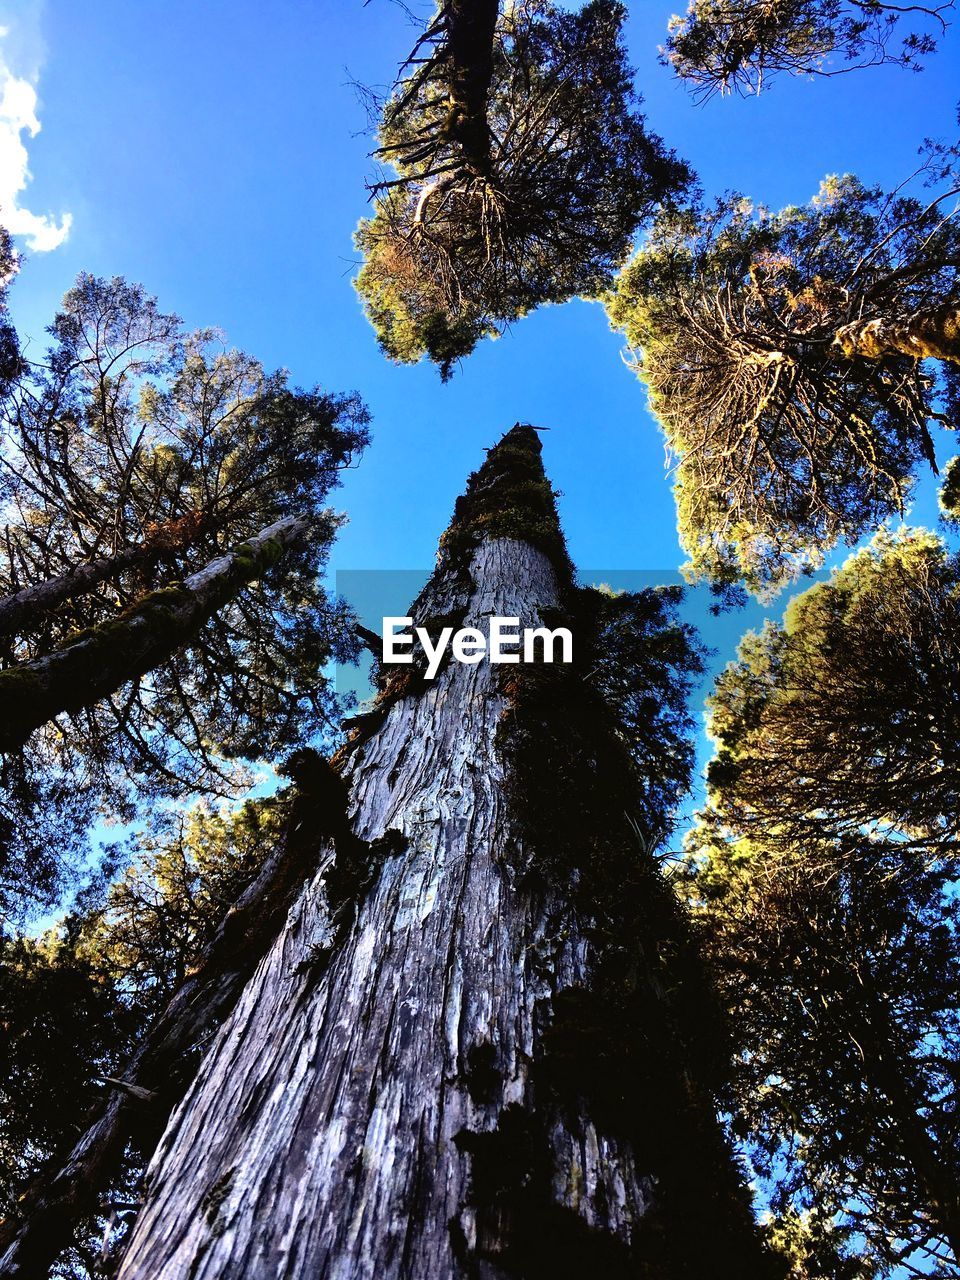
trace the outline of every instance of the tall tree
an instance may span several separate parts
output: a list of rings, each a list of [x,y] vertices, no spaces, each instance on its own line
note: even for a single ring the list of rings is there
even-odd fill
[[[415,362],[427,354],[448,378],[454,362],[469,353],[484,336],[494,334],[541,304],[599,293],[628,254],[635,232],[658,202],[686,183],[688,172],[644,126],[620,34],[626,11],[616,0],[592,0],[578,13],[568,13],[546,0],[509,4],[441,0],[382,111],[377,157],[396,171],[374,183],[375,215],[361,223],[356,239],[365,261],[356,283],[384,352],[396,361]]]
[[[342,469],[367,442],[367,413],[358,398],[290,388],[285,373],[267,374],[253,358],[224,348],[211,330],[188,336],[139,286],[81,276],[50,328],[54,343],[42,364],[23,364],[4,403],[0,482],[0,690],[3,712],[0,836],[7,834],[5,864],[40,903],[55,897],[58,874],[50,850],[51,801],[64,790],[77,792],[75,831],[82,829],[98,796],[126,817],[136,782],[142,798],[203,787],[228,791],[242,775],[227,759],[273,756],[323,727],[331,710],[323,666],[330,653],[351,651],[350,628],[318,580],[339,519],[323,506]],[[22,743],[52,715],[57,723]]]
[[[832,75],[864,67],[893,64],[919,71],[924,57],[935,50],[937,37],[945,31],[952,3],[899,5],[881,0],[691,0],[685,15],[671,20],[668,38],[662,53],[665,60],[701,100],[721,92],[755,93],[779,74]]]
[[[960,742],[960,654],[956,646],[960,564],[931,533],[910,530],[898,537],[884,535],[790,605],[782,626],[769,625],[742,643],[739,660],[720,676],[710,707],[710,729],[719,749],[708,770],[709,802],[690,841],[691,883],[711,964],[735,1027],[738,1113],[778,1208],[788,1214],[818,1213],[834,1223],[833,1242],[859,1243],[868,1274],[955,1275],[960,1257],[960,1128],[958,1124],[960,951],[957,928],[957,765]]]
[[[20,370],[20,358],[19,343],[15,329],[9,319],[6,297],[7,289],[18,268],[18,258],[9,234],[4,226],[0,226],[0,397],[2,397]]]
[[[935,462],[928,423],[957,421],[957,363],[960,359],[960,235],[947,203],[957,184],[927,202],[899,191],[887,196],[849,176],[827,179],[812,202],[773,214],[734,196],[705,209],[663,215],[607,300],[612,325],[623,331],[677,464],[676,490],[680,536],[695,571],[726,581],[742,576],[756,591],[779,587],[800,568],[815,566],[837,541],[853,542],[903,507],[911,478],[922,458]],[[930,155],[923,169],[930,177],[951,176],[952,153]]]
[[[260,915],[270,919],[269,878],[260,874],[281,843],[292,800],[288,792],[275,798],[247,802],[227,816],[205,803],[170,817],[146,844],[130,841],[135,853],[126,870],[106,891],[90,886],[79,896],[69,916],[39,940],[24,938],[5,942],[0,977],[0,1009],[7,1034],[4,1049],[6,1081],[0,1127],[0,1241],[9,1241],[36,1200],[38,1187],[46,1191],[60,1165],[94,1116],[101,1125],[98,1142],[87,1141],[79,1158],[88,1177],[73,1203],[73,1213],[45,1218],[48,1261],[64,1245],[53,1274],[96,1274],[105,1225],[114,1241],[135,1202],[154,1088],[175,1089],[176,1078],[188,1079],[202,1020],[179,1030],[170,1002],[204,991],[212,1004],[211,947],[231,909],[234,924],[242,912],[243,892],[252,881],[258,885]],[[167,1050],[165,1078],[131,1069],[179,1034],[175,1051]],[[221,1000],[230,986],[228,967],[221,964],[216,980]],[[243,934],[247,965],[255,957],[255,931]],[[103,1099],[114,1094],[103,1118]]]
[[[481,623],[491,613],[533,625],[568,620],[575,634],[573,663],[519,665],[448,662],[430,682],[421,664],[384,670],[379,700],[339,755],[354,836],[312,822],[315,872],[205,1057],[154,1158],[144,1207],[119,1266],[121,1277],[284,1273],[433,1277],[473,1270],[506,1275],[708,1275],[718,1255],[743,1277],[768,1274],[742,1187],[714,1117],[724,1072],[725,1044],[679,905],[652,857],[690,773],[686,688],[700,665],[690,634],[674,619],[674,595],[655,592],[624,598],[574,588],[536,433],[515,427],[472,478],[443,542],[437,571],[411,612],[426,628]],[[26,1253],[15,1243],[0,1264],[0,1276],[25,1275]],[[393,847],[367,843],[393,832]]]
[[[126,1000],[117,980],[100,962],[79,956],[66,929],[40,938],[3,939],[0,943],[0,1020],[4,1029],[0,1057],[0,1239],[20,1217],[24,1188],[46,1165],[57,1148],[72,1143],[91,1108],[102,1105],[105,1078],[117,1073],[142,1023],[137,1009]],[[98,1251],[97,1228],[84,1222],[75,1233],[66,1265],[92,1275]],[[136,1190],[125,1189],[124,1201],[130,1203]],[[119,1169],[116,1189],[124,1183],[124,1170]]]

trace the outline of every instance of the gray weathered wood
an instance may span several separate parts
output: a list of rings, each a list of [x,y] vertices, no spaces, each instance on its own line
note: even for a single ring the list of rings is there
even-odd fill
[[[410,841],[406,851],[387,860],[345,941],[318,977],[330,932],[322,873],[306,889],[209,1052],[192,1089],[172,1119],[149,1171],[146,1201],[120,1266],[120,1280],[234,1280],[281,1276],[306,1280],[441,1280],[461,1273],[454,1251],[476,1244],[476,1212],[471,1200],[471,1156],[457,1137],[462,1131],[491,1132],[509,1103],[533,1104],[531,1070],[537,1036],[558,990],[586,979],[589,945],[560,925],[563,904],[514,886],[506,866],[514,842],[494,736],[506,706],[495,667],[451,662],[422,696],[396,701],[379,731],[357,750],[350,772],[355,829],[367,840],[399,828]],[[650,1186],[629,1150],[599,1133],[586,1116],[550,1121],[555,1200],[626,1241],[650,1198]],[[528,626],[559,601],[557,582],[548,558],[525,543],[503,539],[482,543],[472,559],[470,588],[451,576],[435,579],[423,616],[467,605],[466,625],[485,626],[485,615],[517,616]],[[490,1097],[473,1100],[467,1080],[471,1050],[492,1041],[498,1082]]]
[[[192,1080],[200,1047],[212,1037],[234,1005],[259,960],[275,939],[291,906],[323,860],[333,856],[329,837],[336,837],[343,820],[313,791],[300,789],[293,803],[291,815],[276,848],[267,854],[261,870],[228,911],[191,972],[137,1048],[101,1112],[92,1120],[54,1174],[40,1177],[20,1201],[23,1220],[12,1232],[0,1227],[0,1278],[15,1280],[45,1275],[56,1256],[68,1245],[77,1220],[98,1213],[104,1188],[118,1175],[127,1143],[135,1137],[139,1147],[149,1151],[158,1140],[173,1109]]]

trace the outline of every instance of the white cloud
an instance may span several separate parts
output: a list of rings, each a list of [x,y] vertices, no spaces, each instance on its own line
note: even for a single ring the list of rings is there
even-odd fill
[[[41,128],[37,113],[37,96],[34,79],[16,76],[0,55],[0,220],[12,234],[26,237],[27,248],[38,253],[56,249],[68,237],[73,217],[67,212],[58,220],[50,215],[39,215],[22,206],[20,200],[31,179],[24,133],[30,138],[36,137]],[[10,34],[8,28],[0,27],[0,39]]]

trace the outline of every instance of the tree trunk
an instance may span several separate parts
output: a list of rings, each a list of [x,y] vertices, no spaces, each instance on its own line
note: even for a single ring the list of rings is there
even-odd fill
[[[498,0],[448,0],[445,6],[446,20],[446,56],[449,60],[449,90],[451,117],[451,135],[460,142],[467,160],[482,174],[487,174],[490,166],[490,148],[491,132],[488,117],[488,102],[494,67],[494,43],[500,6]]]
[[[835,334],[834,343],[847,358],[880,359],[888,355],[903,354],[917,359],[932,358],[960,364],[960,305],[948,303],[941,306],[920,311],[904,318],[885,320],[881,318],[860,320],[840,327]]]
[[[715,1133],[698,1142],[696,1126],[674,1130],[674,1151],[700,1189],[673,1219],[661,1213],[660,1172],[641,1135],[628,1135],[573,1094],[560,1103],[541,1074],[545,1040],[564,996],[592,988],[594,943],[568,910],[569,887],[527,884],[513,874],[520,842],[497,735],[512,705],[498,666],[450,661],[431,683],[399,667],[375,716],[345,754],[354,832],[366,842],[400,831],[405,851],[384,857],[369,892],[350,901],[322,870],[307,887],[207,1054],[191,1090],[172,1118],[147,1175],[145,1204],[120,1261],[119,1280],[247,1280],[282,1276],[292,1280],[445,1280],[450,1277],[698,1276],[763,1275],[759,1248],[731,1260],[724,1240],[688,1221],[687,1213],[716,1218]],[[495,448],[471,490],[485,510],[470,532],[454,521],[438,571],[414,608],[414,618],[456,617],[484,631],[488,616],[520,617],[522,626],[538,625],[562,602],[558,555],[497,532],[514,513],[495,508],[505,469]],[[527,493],[533,458],[543,484],[538,441],[529,428],[507,436],[511,449],[529,455],[523,484],[509,493]],[[734,1207],[723,1206],[733,1235],[750,1233]],[[650,1116],[673,1105],[667,1094],[647,1098]]]
[[[425,86],[432,86],[435,95],[440,94],[446,107],[446,116],[437,129],[429,128],[379,148],[377,154],[394,156],[401,165],[419,164],[433,156],[426,168],[429,176],[438,148],[453,141],[459,144],[464,164],[477,175],[490,176],[491,130],[488,115],[490,89],[493,77],[496,30],[500,9],[500,0],[443,0],[424,35],[419,39],[407,65],[414,68],[396,101],[386,106],[386,120],[404,125],[406,113]],[[435,49],[430,57],[422,57],[422,45],[431,44]],[[438,183],[428,183],[426,190],[434,190]]]
[[[130,680],[137,679],[177,651],[245,585],[261,576],[288,548],[302,541],[316,522],[304,515],[284,518],[176,585],[151,593],[119,615],[84,632],[49,655],[0,672],[0,753],[18,750],[34,730],[60,713],[76,710],[109,695]]]

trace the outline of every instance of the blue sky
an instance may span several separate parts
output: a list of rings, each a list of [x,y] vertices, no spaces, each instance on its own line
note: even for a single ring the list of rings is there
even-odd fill
[[[268,7],[245,0],[85,0],[0,0],[5,73],[36,87],[38,134],[23,133],[32,177],[19,202],[56,232],[69,214],[69,236],[54,250],[29,253],[12,296],[15,321],[37,350],[59,298],[80,269],[140,280],[191,325],[216,325],[269,366],[285,365],[298,382],[361,392],[373,411],[374,444],[337,496],[351,518],[333,557],[339,570],[428,567],[456,496],[487,446],[517,419],[545,426],[545,462],[562,495],[561,512],[574,561],[590,569],[672,570],[681,562],[662,440],[645,411],[645,390],[620,359],[621,345],[598,306],[581,302],[545,309],[479,350],[444,387],[431,367],[395,367],[382,358],[349,282],[356,263],[350,233],[366,210],[367,121],[350,81],[384,86],[411,43],[411,27],[390,0],[272,0]],[[856,171],[865,181],[893,185],[911,172],[922,137],[954,135],[960,82],[960,33],[952,32],[922,74],[878,68],[818,81],[780,81],[758,98],[728,98],[697,107],[656,58],[672,8],[670,1],[632,0],[627,39],[650,124],[696,168],[709,195],[734,187],[769,205],[805,201],[828,172]],[[933,520],[932,484],[921,488],[913,519]]]

